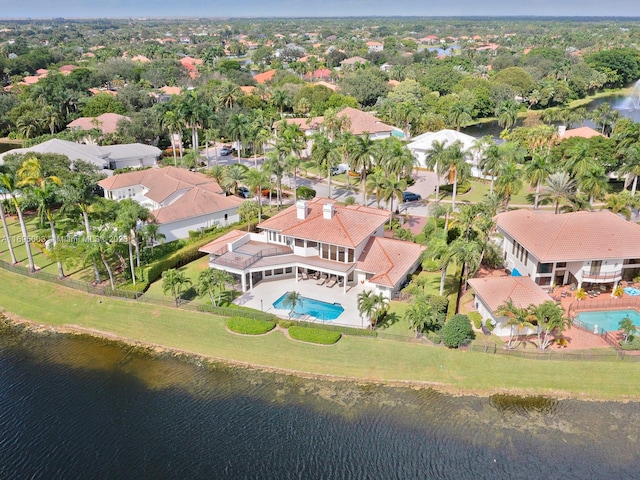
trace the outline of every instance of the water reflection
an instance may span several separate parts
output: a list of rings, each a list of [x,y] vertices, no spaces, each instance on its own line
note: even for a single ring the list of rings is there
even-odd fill
[[[395,388],[363,383],[316,380],[252,370],[103,341],[84,336],[37,335],[6,328],[0,331],[0,473],[2,478],[177,478],[619,478],[632,478],[640,464],[636,457],[640,416],[638,404],[594,403],[500,394],[489,398],[457,397],[422,388]]]

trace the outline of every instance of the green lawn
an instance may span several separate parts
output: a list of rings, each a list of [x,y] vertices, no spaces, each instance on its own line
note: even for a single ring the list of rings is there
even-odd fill
[[[281,332],[259,337],[243,337],[226,332],[225,319],[211,315],[111,298],[98,297],[0,270],[0,304],[4,310],[38,322],[55,326],[73,325],[148,343],[184,350],[220,359],[302,372],[354,377],[367,380],[424,382],[450,389],[488,393],[508,389],[524,393],[583,396],[606,399],[621,398],[638,398],[640,387],[634,379],[640,375],[640,362],[609,362],[533,361],[466,351],[462,352],[404,342],[346,336],[330,350],[287,340]]]
[[[185,274],[191,281],[194,288],[197,283],[199,274],[208,267],[209,260],[209,256],[207,255],[178,269],[178,270],[185,273]],[[172,299],[171,294],[165,295],[162,288],[162,278],[159,278],[157,281],[151,284],[145,294],[150,297]],[[202,297],[203,298],[196,296],[190,299],[192,302],[202,304],[211,304],[210,300],[208,296]]]

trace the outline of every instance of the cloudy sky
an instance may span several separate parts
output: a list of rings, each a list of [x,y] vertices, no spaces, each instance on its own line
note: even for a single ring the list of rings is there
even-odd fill
[[[0,18],[45,18],[56,17],[77,18],[100,17],[165,17],[176,16],[227,17],[338,16],[465,16],[473,15],[492,16],[534,15],[543,16],[640,16],[640,2],[636,0],[530,0],[525,2],[509,0],[430,0],[280,0],[100,0],[32,0],[28,1],[0,0]]]

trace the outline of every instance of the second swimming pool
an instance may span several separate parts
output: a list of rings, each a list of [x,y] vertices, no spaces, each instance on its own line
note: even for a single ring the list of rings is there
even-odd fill
[[[329,321],[337,319],[344,311],[344,308],[338,303],[329,303],[305,297],[301,297],[301,302],[297,304],[292,315],[295,317],[306,314],[314,317],[322,321]],[[274,308],[285,310],[289,310],[289,308],[283,305],[287,292],[273,303]]]

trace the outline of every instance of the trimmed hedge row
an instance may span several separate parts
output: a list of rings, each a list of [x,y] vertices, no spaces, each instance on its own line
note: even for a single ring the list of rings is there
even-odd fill
[[[265,321],[277,322],[278,318],[274,315],[269,313],[257,311],[248,307],[239,306],[234,304],[222,307],[209,305],[198,305],[197,310],[201,312],[213,313],[222,316],[242,316],[245,318],[250,318]]]
[[[170,269],[179,267],[198,259],[207,254],[197,251],[212,240],[208,238],[205,238],[198,241],[191,243],[171,254],[165,258],[154,262],[146,266],[136,269],[136,276],[146,283],[150,284],[157,280],[163,272]]]
[[[276,325],[276,323],[272,321],[257,320],[241,317],[232,317],[227,320],[226,324],[228,329],[236,333],[248,335],[259,335],[267,333],[274,329]]]
[[[305,328],[312,328],[342,333],[342,334],[352,336],[373,337],[377,337],[377,331],[369,329],[362,329],[325,324],[304,322],[298,322],[294,320],[282,320],[282,319],[277,322],[283,328],[289,328],[292,326],[297,326]]]
[[[341,338],[342,334],[338,332],[336,332],[314,328],[309,328],[297,326],[291,326],[288,330],[290,337],[293,339],[310,343],[313,343],[325,345],[331,345],[336,343]]]

